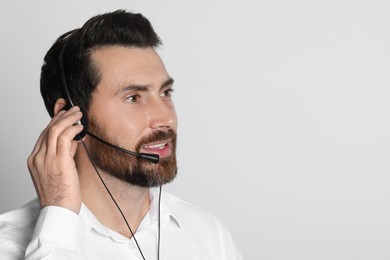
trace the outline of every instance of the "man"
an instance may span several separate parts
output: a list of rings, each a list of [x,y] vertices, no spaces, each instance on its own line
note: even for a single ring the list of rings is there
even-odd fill
[[[58,39],[45,56],[41,74],[41,92],[47,109],[52,119],[40,136],[28,160],[28,166],[38,197],[21,208],[4,214],[0,218],[0,259],[170,259],[242,259],[228,231],[214,216],[161,190],[162,185],[173,180],[177,172],[175,155],[177,119],[171,96],[173,89],[173,82],[155,49],[160,44],[160,40],[147,19],[141,15],[119,10],[90,18],[81,28],[65,34]]]

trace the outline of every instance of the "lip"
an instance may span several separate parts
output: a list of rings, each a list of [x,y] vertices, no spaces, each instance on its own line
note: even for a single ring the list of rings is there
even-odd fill
[[[163,140],[165,141],[161,141],[145,144],[141,146],[140,151],[142,153],[146,153],[155,154],[159,155],[160,158],[163,158],[171,155],[172,151],[171,150],[171,140]]]

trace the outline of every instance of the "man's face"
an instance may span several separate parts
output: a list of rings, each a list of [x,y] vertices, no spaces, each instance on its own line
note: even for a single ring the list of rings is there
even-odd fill
[[[155,164],[124,153],[107,146],[93,139],[89,139],[92,158],[97,166],[109,174],[135,185],[147,187],[156,186],[169,182],[175,178],[177,170],[175,149],[176,142],[177,118],[171,96],[173,80],[169,76],[160,58],[153,48],[146,48],[111,46],[94,50],[91,57],[94,64],[100,73],[101,81],[92,95],[89,113],[89,131],[107,141],[122,148],[136,152],[158,154],[161,162]]]

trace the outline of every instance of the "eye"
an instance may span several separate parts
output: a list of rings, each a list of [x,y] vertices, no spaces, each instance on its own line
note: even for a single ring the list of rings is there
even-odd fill
[[[165,90],[161,93],[162,98],[163,97],[171,97],[173,92],[174,92],[174,89],[170,88]]]
[[[126,101],[130,102],[131,103],[137,103],[139,101],[140,97],[140,95],[131,95],[126,97]]]

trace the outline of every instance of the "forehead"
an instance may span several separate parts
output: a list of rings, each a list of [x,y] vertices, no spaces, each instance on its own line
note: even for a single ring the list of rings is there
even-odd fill
[[[105,89],[114,91],[129,84],[146,85],[158,85],[170,78],[161,59],[157,53],[153,48],[126,47],[120,46],[105,46],[92,51],[91,55],[91,59],[100,76],[100,82],[97,89],[105,88]]]

